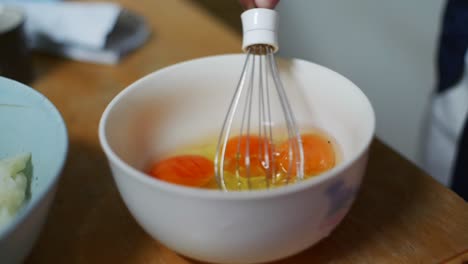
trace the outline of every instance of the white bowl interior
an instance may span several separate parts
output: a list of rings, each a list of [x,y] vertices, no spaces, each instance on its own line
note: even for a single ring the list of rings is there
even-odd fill
[[[244,55],[225,55],[194,60],[171,66],[148,76],[136,82],[116,97],[109,107],[110,111],[105,122],[105,136],[111,149],[124,161],[133,167],[140,170],[144,169],[148,161],[186,144],[192,143],[198,139],[211,135],[217,137],[236,86],[238,82],[245,57]],[[290,60],[278,60],[281,77],[296,118],[300,125],[313,126],[324,130],[335,139],[338,144],[344,163],[358,156],[368,144],[373,135],[375,123],[373,110],[369,102],[359,88],[345,78],[328,69],[312,63],[296,59]]]

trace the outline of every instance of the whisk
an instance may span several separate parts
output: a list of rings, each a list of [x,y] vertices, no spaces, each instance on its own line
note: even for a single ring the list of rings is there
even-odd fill
[[[223,123],[219,138],[214,162],[216,179],[219,187],[225,191],[263,189],[292,183],[304,179],[304,154],[298,127],[279,74],[274,54],[278,50],[277,35],[278,14],[275,10],[256,8],[247,10],[241,15],[243,28],[243,49],[246,55],[239,82],[233,96]]]

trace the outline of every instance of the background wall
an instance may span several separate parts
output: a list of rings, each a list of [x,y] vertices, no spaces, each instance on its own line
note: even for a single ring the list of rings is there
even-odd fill
[[[346,76],[359,86],[369,97],[376,111],[377,119],[377,134],[380,138],[416,164],[421,164],[421,133],[424,123],[426,110],[435,80],[434,62],[441,17],[445,1],[435,0],[416,0],[412,1],[398,0],[297,0],[291,1],[283,0],[278,7],[280,14],[280,55],[302,58],[324,65]]]

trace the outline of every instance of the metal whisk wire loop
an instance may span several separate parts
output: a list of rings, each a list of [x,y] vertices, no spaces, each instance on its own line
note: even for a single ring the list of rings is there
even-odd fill
[[[297,181],[304,179],[304,168],[302,143],[296,121],[278,72],[278,68],[275,61],[273,47],[266,45],[261,44],[248,47],[245,61],[239,81],[222,126],[215,158],[215,174],[219,187],[225,191],[232,190],[253,189],[252,178],[261,176],[265,189],[277,184],[280,169],[277,164],[278,154],[276,147],[278,131],[275,130],[275,126],[285,126],[288,140],[288,166],[286,170],[286,185],[293,179]],[[229,149],[229,153],[235,152],[234,157],[230,156],[230,160],[227,160],[227,156],[229,141],[234,135],[238,138],[236,145]],[[226,166],[234,167],[231,170],[234,184],[228,184],[226,178]],[[273,112],[271,98],[275,94],[281,110]],[[275,123],[272,116],[277,114],[282,113],[284,124]]]

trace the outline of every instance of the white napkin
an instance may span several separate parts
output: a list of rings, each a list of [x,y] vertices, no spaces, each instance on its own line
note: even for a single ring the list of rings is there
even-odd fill
[[[27,17],[25,27],[27,34],[31,36],[33,41],[38,37],[43,34],[47,35],[54,42],[73,45],[78,45],[86,47],[99,49],[104,47],[107,36],[114,26],[121,9],[118,5],[110,3],[87,3],[65,2],[59,3],[19,3],[25,12]]]
[[[126,42],[123,48],[117,43],[109,43],[108,39],[111,32],[115,30],[124,10],[119,5],[111,3],[87,2],[49,2],[0,0],[0,4],[5,4],[21,8],[26,15],[25,28],[26,34],[30,42],[31,48],[57,54],[76,60],[100,63],[113,64],[118,62],[121,56],[142,44],[150,34],[144,21],[140,21],[139,27],[134,26],[132,32],[126,25],[124,35],[120,34],[114,41]]]

